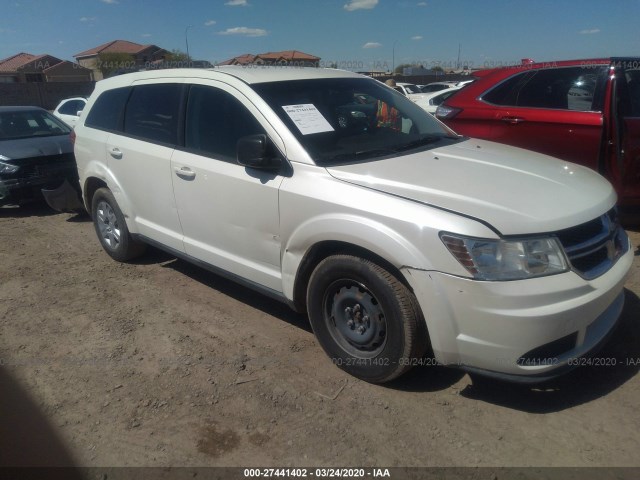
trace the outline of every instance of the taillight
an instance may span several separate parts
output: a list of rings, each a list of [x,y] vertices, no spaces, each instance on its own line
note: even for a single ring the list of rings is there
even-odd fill
[[[75,144],[76,136],[75,130],[72,130],[72,131],[69,136],[70,140],[72,144]]]
[[[439,119],[452,119],[462,111],[462,109],[443,105],[437,107],[435,116]]]

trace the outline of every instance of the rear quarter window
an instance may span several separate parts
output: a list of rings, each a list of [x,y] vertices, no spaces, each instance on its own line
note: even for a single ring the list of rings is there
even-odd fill
[[[125,105],[131,91],[131,87],[124,87],[103,92],[95,102],[88,115],[85,122],[86,126],[102,130],[113,131],[120,131],[122,127],[122,119]]]

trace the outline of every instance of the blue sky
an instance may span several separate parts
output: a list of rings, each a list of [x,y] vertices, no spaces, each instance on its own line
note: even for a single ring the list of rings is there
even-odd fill
[[[46,53],[71,61],[74,54],[115,39],[123,39],[144,44],[152,43],[169,50],[176,49],[185,50],[185,28],[190,25],[188,36],[191,57],[216,62],[241,54],[294,49],[320,56],[325,63],[336,62],[342,67],[365,70],[406,63],[428,65],[455,63],[461,46],[461,59],[476,67],[509,64],[526,57],[540,61],[633,55],[640,56],[640,0],[476,0],[157,0],[0,0],[0,59],[22,51],[35,54]]]

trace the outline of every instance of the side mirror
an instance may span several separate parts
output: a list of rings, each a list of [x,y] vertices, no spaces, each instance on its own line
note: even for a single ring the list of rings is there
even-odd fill
[[[262,169],[267,169],[271,170],[280,168],[282,164],[281,158],[276,157],[270,157],[267,152],[268,148],[268,140],[266,135],[262,134],[258,134],[239,138],[237,145],[237,160],[238,164],[251,168]]]

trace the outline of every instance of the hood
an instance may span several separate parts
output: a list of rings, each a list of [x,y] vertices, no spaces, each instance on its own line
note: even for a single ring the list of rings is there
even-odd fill
[[[0,141],[0,155],[8,158],[14,162],[15,164],[17,160],[45,156],[50,156],[64,154],[73,152],[73,147],[69,134],[44,137],[33,137],[10,140],[4,140]]]
[[[438,207],[476,218],[488,223],[504,235],[516,235],[556,231],[586,222],[604,213],[615,204],[616,194],[608,181],[593,171],[581,166],[522,149],[486,141],[471,139],[459,143],[399,157],[344,166],[328,167],[328,172],[337,179]]]

